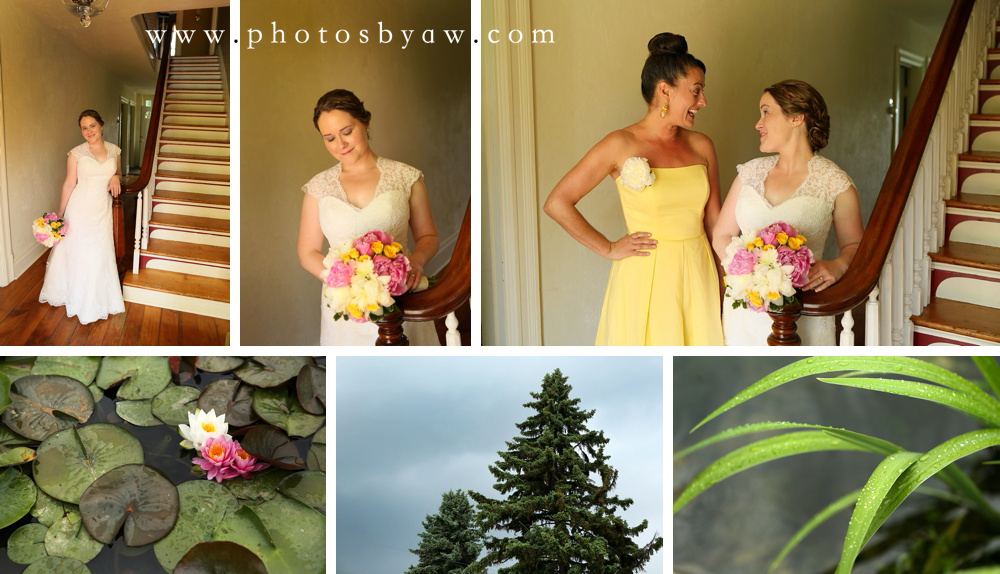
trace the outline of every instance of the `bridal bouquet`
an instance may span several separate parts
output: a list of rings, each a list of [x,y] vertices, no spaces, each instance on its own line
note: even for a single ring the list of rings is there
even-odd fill
[[[760,312],[772,312],[781,310],[784,305],[795,302],[795,289],[806,284],[811,265],[815,262],[811,250],[805,247],[806,238],[799,234],[795,228],[783,222],[776,222],[758,232],[735,237],[727,249],[726,258],[721,262],[725,270],[726,297],[732,299],[733,308],[741,307]]]
[[[387,312],[393,310],[395,303],[393,298],[407,291],[406,281],[411,268],[409,260],[402,253],[402,246],[382,231],[373,230],[356,239],[332,248],[324,261],[325,273],[323,293],[334,312],[334,319],[350,319],[360,323],[379,319]]]
[[[37,241],[50,248],[59,243],[66,235],[67,227],[65,222],[56,213],[50,212],[33,221],[32,228],[34,236]]]

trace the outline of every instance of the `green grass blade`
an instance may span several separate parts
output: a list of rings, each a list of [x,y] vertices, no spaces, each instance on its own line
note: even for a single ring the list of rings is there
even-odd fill
[[[813,424],[790,422],[769,422],[752,423],[738,426],[720,432],[713,436],[703,440],[674,454],[674,461],[678,460],[689,454],[712,444],[752,433],[776,430],[804,429],[825,430],[844,430]],[[890,452],[901,449],[892,445]],[[849,434],[850,431],[843,431]]]
[[[1000,404],[993,400],[983,401],[980,397],[935,385],[914,381],[887,379],[863,378],[824,378],[818,378],[821,382],[832,384],[882,392],[935,402],[964,413],[987,425],[994,427],[1000,427]]]
[[[1000,566],[987,566],[985,567],[980,567],[976,568],[957,571],[953,574],[1000,574]]]
[[[980,396],[990,401],[996,401],[973,383],[943,368],[921,360],[905,357],[811,357],[788,365],[768,375],[741,391],[706,417],[694,427],[693,431],[724,412],[763,393],[788,382],[812,375],[844,371],[862,371],[911,376],[939,384],[958,391]]]
[[[903,501],[912,492],[925,481],[955,461],[977,451],[993,446],[1000,445],[1000,429],[983,429],[960,435],[941,444],[929,451],[909,467],[899,478],[886,496],[869,528],[868,538],[874,533]]]
[[[769,568],[768,572],[773,573],[779,566],[784,559],[811,531],[831,517],[835,515],[839,512],[855,504],[862,490],[855,490],[843,496],[832,503],[812,517],[805,525],[798,530],[782,549],[778,555],[772,562]]]
[[[730,452],[712,463],[696,476],[675,501],[673,509],[675,513],[701,493],[720,481],[749,468],[769,461],[798,454],[821,451],[842,450],[864,451],[864,447],[823,431],[804,431],[784,434],[763,439]]]
[[[973,357],[973,360],[982,373],[986,381],[992,390],[994,394],[1000,397],[1000,365],[995,357]]]
[[[888,455],[876,468],[863,488],[855,506],[847,531],[841,557],[836,572],[838,574],[850,574],[857,556],[868,539],[868,532],[881,504],[900,475],[920,457],[919,453],[905,451]]]

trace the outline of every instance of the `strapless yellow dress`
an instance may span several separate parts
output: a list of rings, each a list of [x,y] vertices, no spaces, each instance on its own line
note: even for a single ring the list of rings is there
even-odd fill
[[[704,207],[710,194],[706,165],[694,165],[679,168],[653,168],[655,179],[653,184],[638,192],[623,187],[620,180],[616,181],[629,233],[649,231],[658,243],[648,256],[634,256],[613,262],[596,339],[596,345],[723,345],[718,276],[712,252],[704,230]]]

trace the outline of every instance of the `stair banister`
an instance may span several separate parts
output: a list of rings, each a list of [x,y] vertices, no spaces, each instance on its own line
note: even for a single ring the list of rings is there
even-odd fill
[[[895,274],[886,264],[908,205],[908,199],[942,103],[952,71],[977,0],[954,0],[931,59],[914,104],[887,172],[855,257],[843,277],[836,283],[820,292],[800,292],[801,310],[792,309],[782,314],[780,324],[783,330],[789,320],[794,321],[799,315],[826,316],[849,312],[869,298],[887,268],[889,276],[899,282],[905,283],[906,268],[895,261]],[[884,299],[889,291],[882,289],[881,295]],[[776,330],[779,324],[776,316]]]
[[[471,203],[467,207],[453,253],[449,261],[439,275],[437,282],[427,290],[415,293],[410,293],[397,297],[396,302],[402,311],[387,315],[384,321],[379,323],[379,333],[376,345],[407,345],[408,341],[402,331],[403,321],[431,321],[448,317],[449,339],[451,339],[456,325],[455,318],[450,316],[471,297]]]
[[[127,260],[129,255],[126,251],[126,246],[132,244],[126,233],[126,221],[135,221],[135,217],[126,217],[124,200],[127,198],[130,204],[137,204],[137,194],[146,188],[152,176],[156,154],[157,138],[159,131],[170,53],[169,47],[172,39],[175,18],[171,16],[167,26],[167,31],[160,46],[161,55],[155,92],[139,176],[135,181],[122,186],[120,195],[112,201],[113,234],[119,279],[123,277],[127,269]]]

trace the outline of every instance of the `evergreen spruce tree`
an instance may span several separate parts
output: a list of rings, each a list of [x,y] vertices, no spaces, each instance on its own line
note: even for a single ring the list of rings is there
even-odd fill
[[[609,464],[603,448],[609,441],[602,432],[588,429],[586,423],[596,412],[578,409],[579,399],[571,398],[567,379],[558,369],[544,377],[540,393],[530,393],[535,400],[524,405],[537,411],[517,426],[521,434],[506,442],[507,450],[499,452],[500,460],[489,467],[496,480],[494,488],[507,498],[500,501],[472,491],[468,493],[477,504],[482,531],[509,531],[513,536],[501,538],[489,535],[485,540],[486,554],[480,563],[484,566],[503,564],[500,574],[580,574],[587,573],[626,574],[639,572],[663,544],[663,538],[656,535],[642,547],[632,540],[648,526],[647,520],[632,528],[615,511],[628,508],[634,501],[612,495],[619,473]]]
[[[475,520],[475,511],[463,490],[444,492],[438,514],[427,515],[423,523],[424,531],[419,534],[421,540],[417,549],[409,551],[419,556],[418,564],[409,568],[406,574],[473,574],[486,571],[479,568],[475,563],[482,549],[482,537]]]

